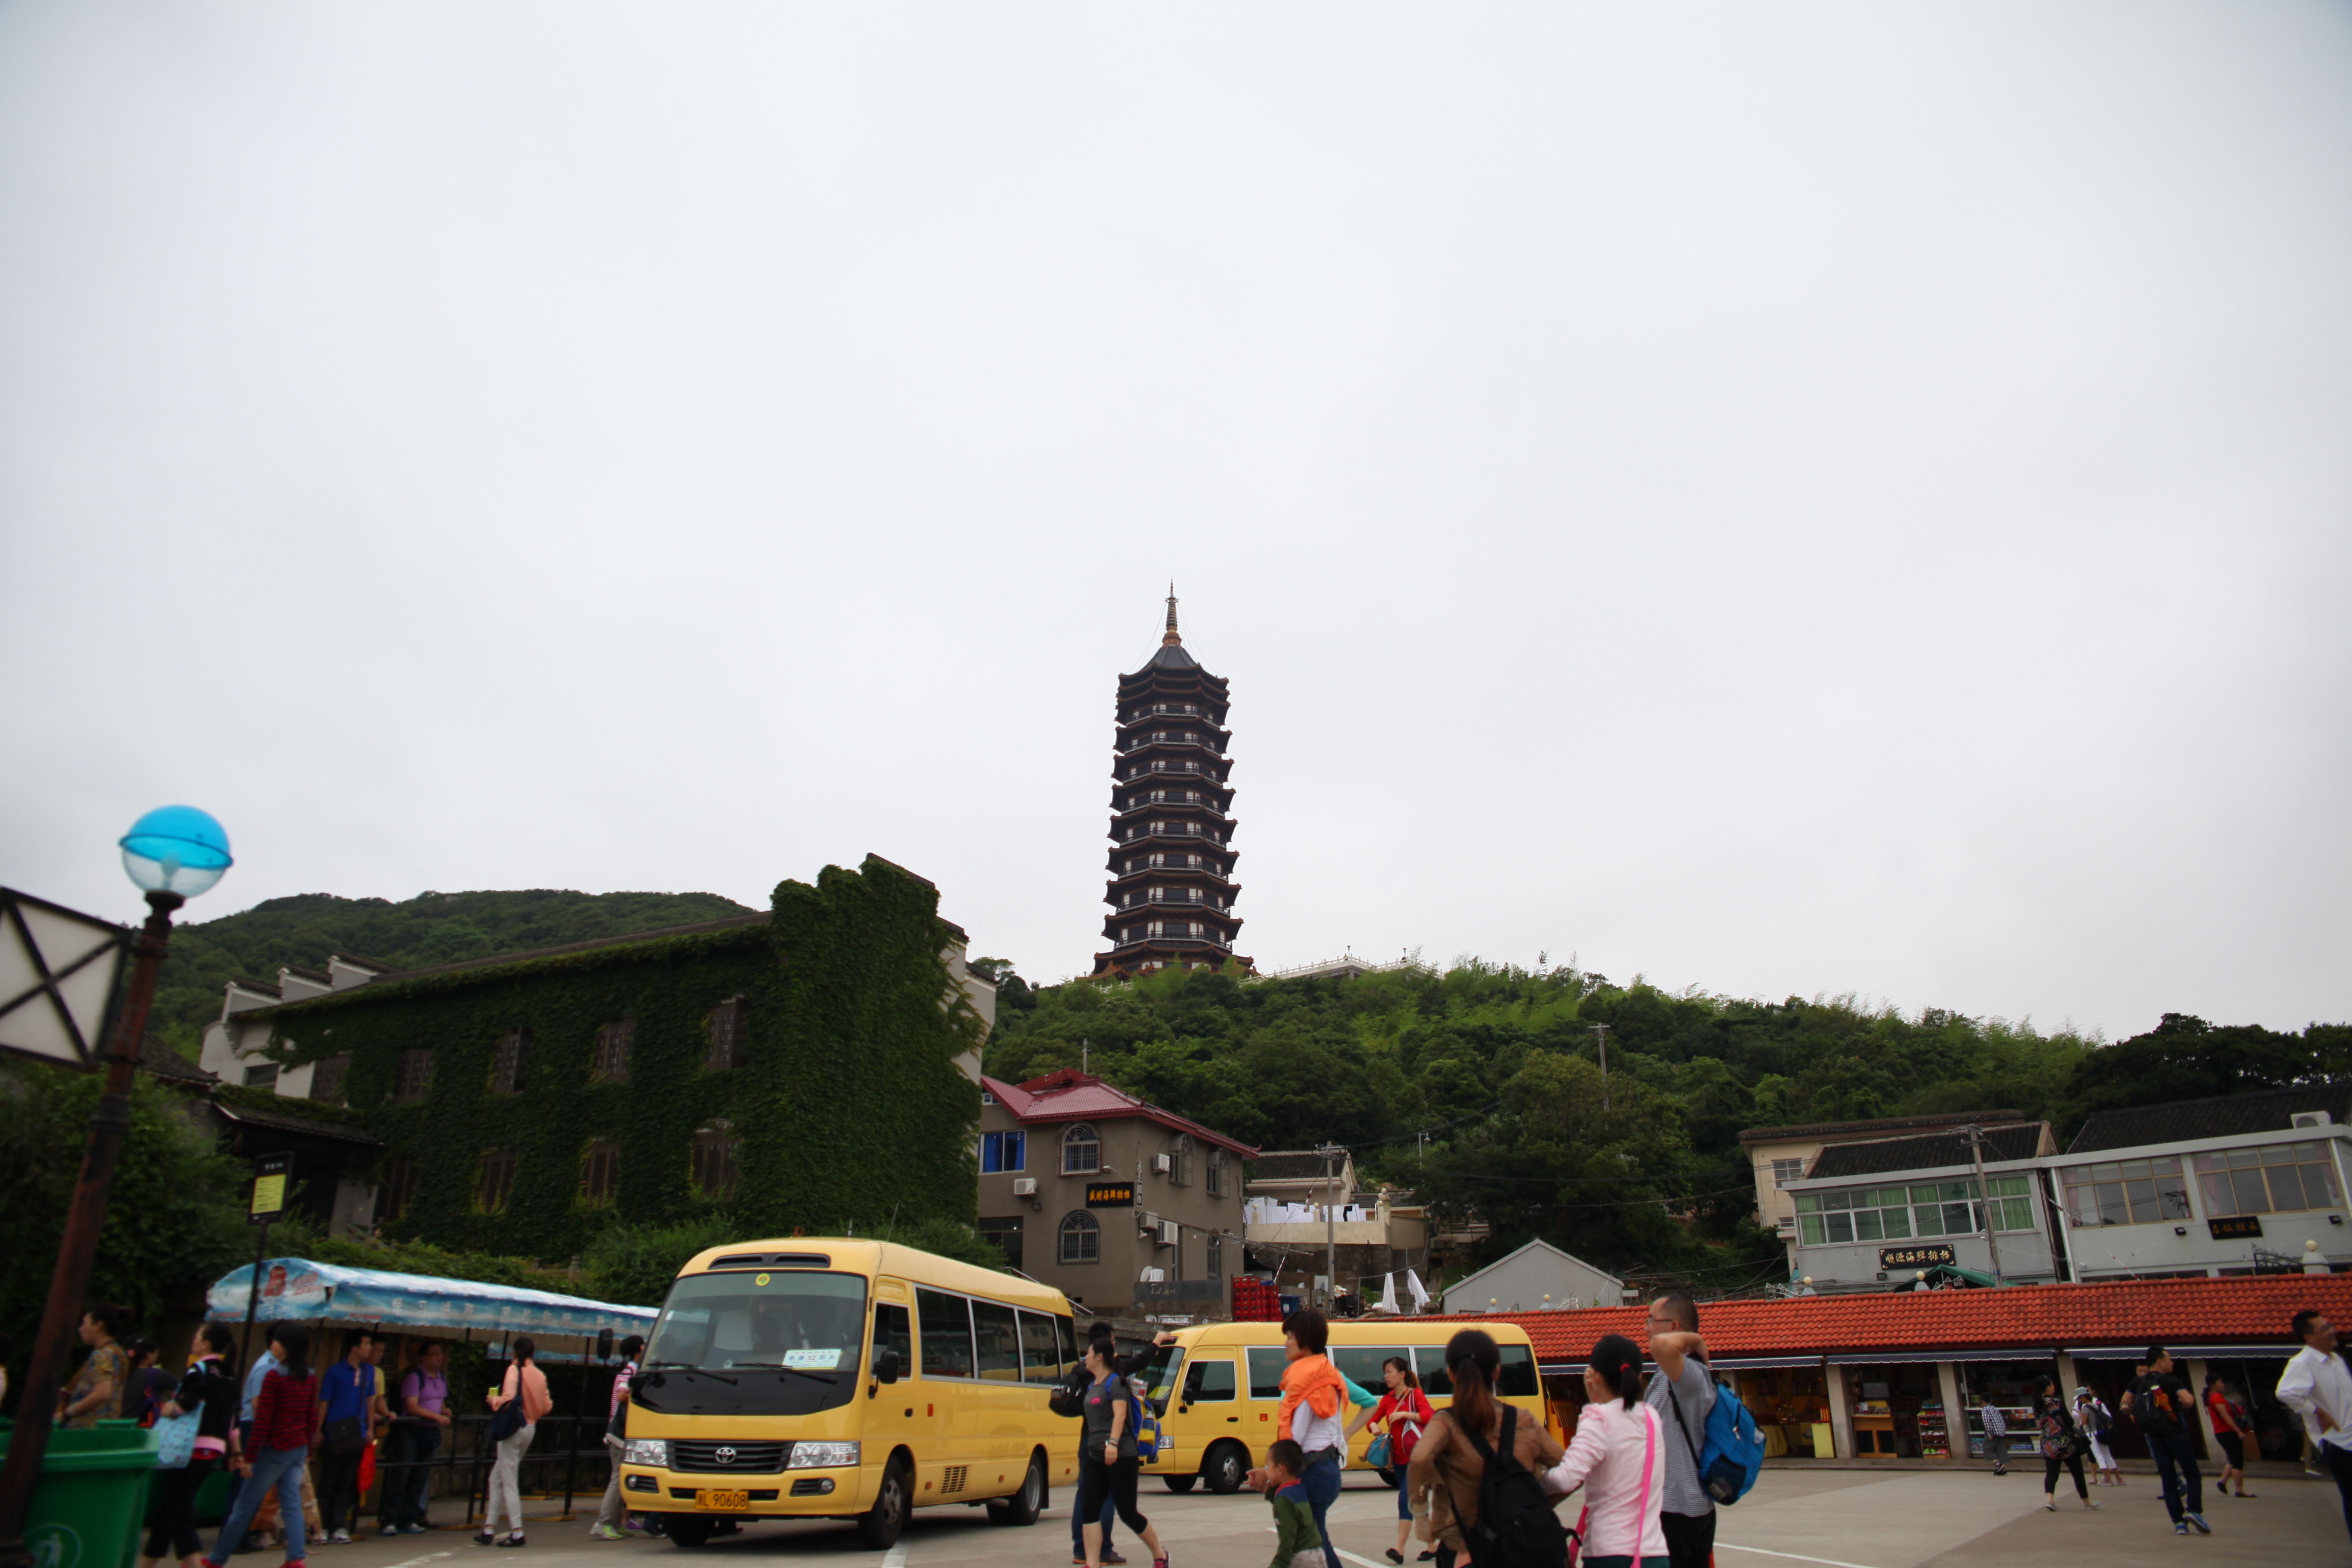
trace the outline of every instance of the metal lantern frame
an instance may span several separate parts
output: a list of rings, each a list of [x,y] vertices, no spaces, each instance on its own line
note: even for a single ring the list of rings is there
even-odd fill
[[[88,1072],[103,1067],[122,1001],[121,975],[137,931],[11,889],[0,888],[0,984],[11,993],[0,997],[0,1052]],[[68,954],[52,952],[69,931]]]

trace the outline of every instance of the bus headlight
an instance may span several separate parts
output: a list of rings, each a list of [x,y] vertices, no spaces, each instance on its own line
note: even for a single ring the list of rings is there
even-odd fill
[[[623,1458],[625,1464],[667,1469],[670,1464],[667,1441],[664,1439],[628,1439]]]
[[[801,1441],[793,1444],[787,1468],[830,1467],[854,1467],[859,1464],[860,1445],[857,1441],[837,1442]]]

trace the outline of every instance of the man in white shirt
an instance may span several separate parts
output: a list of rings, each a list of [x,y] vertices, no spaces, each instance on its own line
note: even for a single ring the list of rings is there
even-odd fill
[[[2290,1361],[2275,1390],[2280,1401],[2301,1415],[2315,1457],[2332,1474],[2342,1498],[2347,1530],[2352,1531],[2352,1373],[2337,1351],[2336,1334],[2325,1313],[2308,1310],[2294,1314],[2292,1327],[2305,1347]]]

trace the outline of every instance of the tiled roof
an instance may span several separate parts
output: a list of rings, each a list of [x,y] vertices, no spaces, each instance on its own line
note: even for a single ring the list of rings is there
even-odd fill
[[[208,1085],[219,1082],[217,1076],[183,1057],[154,1033],[150,1032],[142,1039],[139,1067],[157,1078],[187,1083]]]
[[[380,1140],[359,1127],[329,1121],[232,1104],[215,1100],[214,1109],[226,1119],[245,1125],[363,1146],[380,1146]]]
[[[1302,1152],[1273,1152],[1259,1153],[1253,1162],[1251,1178],[1253,1182],[1322,1180],[1327,1175],[1327,1167],[1323,1156],[1311,1151]]]
[[[1006,1110],[1025,1125],[1140,1117],[1246,1158],[1255,1158],[1257,1150],[1199,1123],[1138,1099],[1076,1068],[1066,1068],[1017,1086],[983,1076],[982,1084]]]
[[[2336,1084],[2190,1100],[2132,1109],[2095,1112],[2087,1119],[2066,1152],[2076,1153],[2291,1129],[2294,1113],[2326,1110],[2338,1124],[2352,1121],[2352,1084]]]
[[[1953,1114],[1939,1114],[1853,1121],[1784,1125],[1744,1130],[1738,1136],[1742,1144],[1803,1139],[1853,1139],[1896,1134],[1907,1131],[2022,1121],[2025,1113],[2016,1109],[1997,1109]]]
[[[1700,1329],[1713,1358],[1989,1349],[2053,1350],[2074,1347],[2237,1343],[2274,1348],[2281,1356],[2294,1349],[2291,1317],[2304,1308],[2315,1308],[2340,1321],[2352,1313],[2352,1274],[2104,1282],[1702,1303]],[[1601,1337],[1615,1331],[1643,1342],[1645,1307],[1548,1312],[1453,1315],[1456,1321],[1508,1321],[1527,1328],[1542,1364],[1581,1363]]]
[[[1805,1179],[1811,1180],[1970,1165],[1974,1158],[1968,1139],[1948,1131],[1927,1136],[1829,1145],[1815,1160]],[[2034,1122],[2026,1125],[1989,1129],[1984,1134],[1984,1159],[1990,1163],[2033,1159],[2040,1152],[2043,1123]]]

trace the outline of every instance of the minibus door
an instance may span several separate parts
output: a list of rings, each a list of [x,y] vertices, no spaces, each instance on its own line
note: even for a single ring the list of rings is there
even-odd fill
[[[1175,1440],[1173,1448],[1161,1461],[1162,1471],[1173,1475],[1199,1473],[1209,1447],[1223,1437],[1244,1438],[1242,1405],[1239,1401],[1234,1363],[1230,1358],[1213,1356],[1193,1361],[1184,1373],[1181,1395],[1172,1413],[1179,1419],[1170,1424]]]
[[[902,1369],[898,1383],[880,1385],[867,1401],[861,1458],[873,1475],[868,1486],[879,1486],[879,1467],[894,1448],[904,1447],[912,1454],[919,1476],[922,1466],[938,1461],[943,1445],[940,1437],[945,1419],[919,1374],[908,1292],[903,1283],[879,1282],[874,1321],[872,1352],[877,1359],[886,1351],[896,1351]],[[918,1503],[937,1499],[924,1495],[920,1479],[909,1479],[910,1501]]]
[[[1247,1346],[1245,1355],[1250,1405],[1239,1425],[1255,1462],[1268,1444],[1286,1434],[1276,1431],[1275,1423],[1282,1395],[1281,1382],[1288,1360],[1285,1348],[1278,1346]]]

